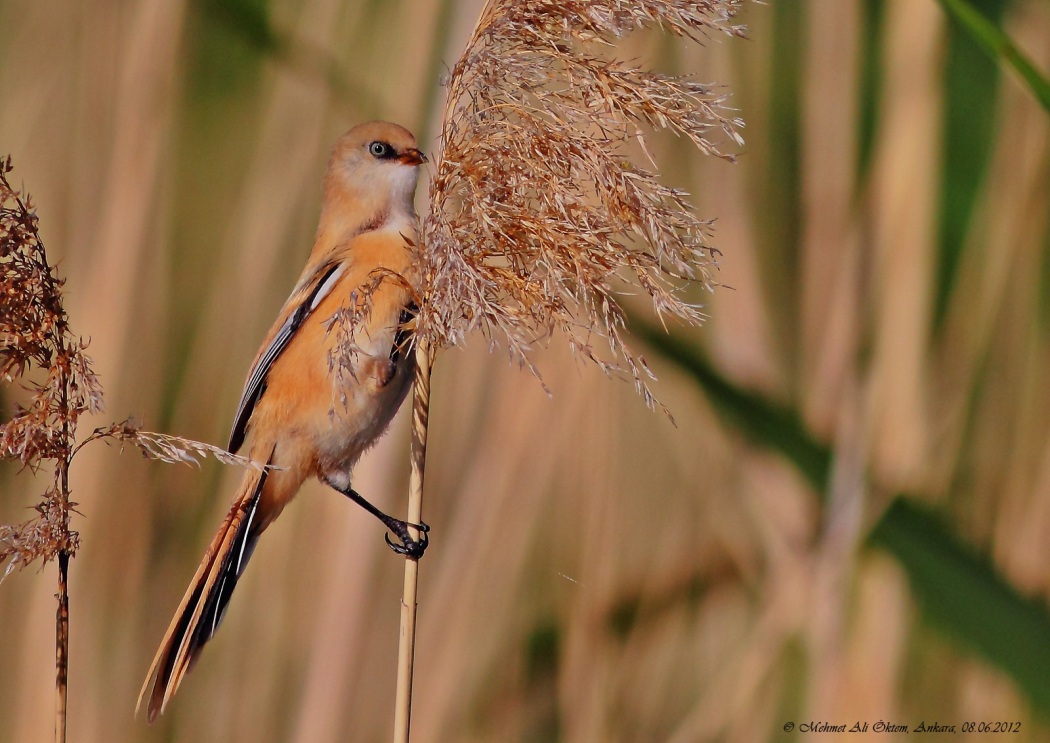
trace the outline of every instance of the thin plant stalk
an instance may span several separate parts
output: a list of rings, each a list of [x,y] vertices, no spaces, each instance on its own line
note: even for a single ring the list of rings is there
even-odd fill
[[[71,552],[69,548],[72,537],[70,533],[70,509],[69,470],[73,454],[72,443],[73,435],[69,418],[63,416],[62,427],[62,451],[57,463],[59,470],[59,497],[61,504],[61,527],[60,532],[63,544],[58,554],[58,585],[56,617],[56,712],[55,743],[66,743],[67,721],[69,627],[68,569]],[[63,370],[61,377],[61,410],[69,409],[69,374]],[[64,335],[59,334],[56,341],[61,356],[68,354]]]
[[[414,539],[420,538],[419,530],[410,525],[421,523],[423,487],[429,412],[430,376],[433,359],[429,343],[420,337],[415,348],[416,372],[413,389],[413,407],[411,465],[408,511],[409,534]],[[400,627],[397,684],[396,689],[394,739],[395,743],[408,743],[410,734],[412,692],[417,604],[418,562],[416,558],[408,557],[406,561]]]
[[[56,743],[66,743],[67,717],[68,642],[69,638],[69,627],[68,578],[69,552],[62,550],[58,556],[59,577],[58,582],[58,604],[56,616],[56,708],[55,739]]]

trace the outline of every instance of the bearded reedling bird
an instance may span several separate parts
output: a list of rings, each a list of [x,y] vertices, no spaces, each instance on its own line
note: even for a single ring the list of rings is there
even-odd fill
[[[247,470],[231,509],[204,556],[156,654],[139,698],[139,706],[145,698],[150,723],[162,712],[222,620],[233,590],[262,533],[312,475],[361,505],[378,518],[402,541],[398,544],[388,541],[397,552],[418,558],[427,546],[426,525],[411,525],[420,530],[420,539],[411,539],[407,523],[384,514],[351,488],[351,468],[386,428],[405,397],[415,369],[410,344],[417,248],[417,220],[412,203],[420,164],[427,161],[410,132],[392,123],[370,122],[351,129],[335,145],[324,181],[322,208],[314,245],[304,270],[252,364],[236,415],[228,449],[236,453],[250,430],[249,457],[267,468]],[[340,372],[332,362],[339,339],[332,319],[342,311],[360,320],[352,329],[351,369]]]

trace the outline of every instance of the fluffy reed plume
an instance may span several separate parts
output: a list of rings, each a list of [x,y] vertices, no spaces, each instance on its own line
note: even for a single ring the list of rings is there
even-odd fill
[[[617,299],[633,282],[648,294],[656,312],[697,324],[703,319],[698,307],[685,299],[682,290],[692,283],[711,288],[709,272],[716,252],[708,243],[710,223],[694,215],[683,191],[661,184],[655,173],[630,160],[629,147],[636,143],[645,154],[645,130],[669,129],[689,139],[702,153],[732,160],[721,148],[725,139],[741,145],[741,120],[726,115],[725,94],[715,87],[647,70],[615,59],[617,40],[638,29],[656,28],[698,43],[709,31],[742,37],[743,28],[731,22],[742,0],[492,0],[487,4],[462,57],[452,69],[441,131],[441,150],[431,190],[431,210],[424,222],[425,288],[420,327],[436,347],[457,345],[470,330],[481,329],[491,342],[504,341],[514,359],[526,365],[530,345],[560,329],[574,351],[599,364],[608,373],[628,373],[649,404],[653,402],[645,379],[652,376],[642,359],[633,353],[624,339],[625,316]],[[602,338],[608,349],[594,347]]]

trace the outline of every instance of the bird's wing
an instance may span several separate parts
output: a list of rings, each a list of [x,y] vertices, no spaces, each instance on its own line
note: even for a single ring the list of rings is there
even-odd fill
[[[265,387],[266,378],[270,368],[287,346],[303,323],[330,292],[344,273],[345,263],[322,263],[309,279],[300,282],[286,303],[268,339],[259,352],[252,366],[239,403],[228,446],[229,452],[234,453],[242,446],[246,433],[247,425],[255,406]]]

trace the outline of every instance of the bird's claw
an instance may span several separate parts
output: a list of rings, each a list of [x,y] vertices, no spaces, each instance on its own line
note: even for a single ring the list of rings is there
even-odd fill
[[[426,523],[410,524],[401,521],[396,528],[391,529],[400,540],[400,544],[391,540],[389,533],[384,534],[385,540],[392,550],[397,553],[411,558],[418,559],[423,555],[429,543],[429,535],[430,528]],[[419,540],[411,538],[408,532],[409,525],[416,528],[421,534]]]

